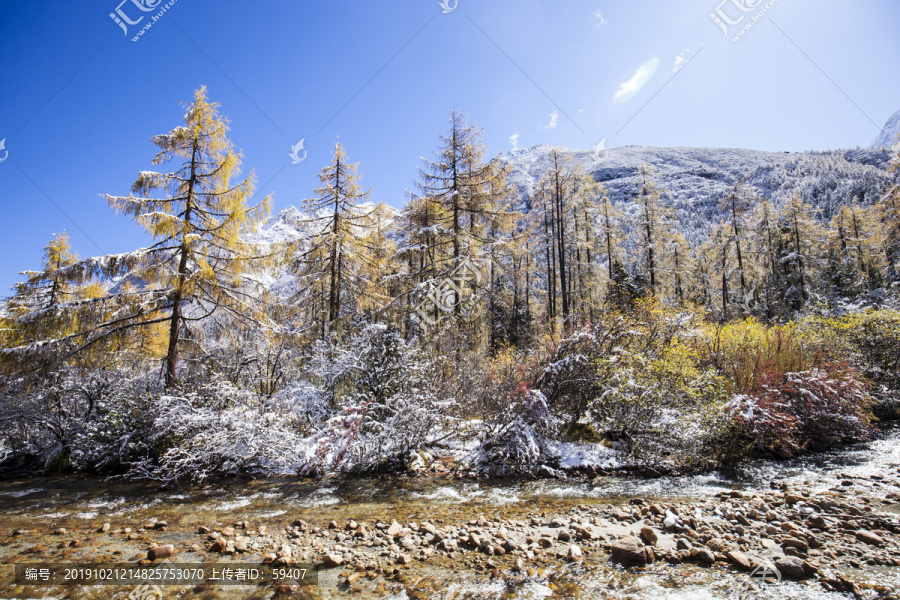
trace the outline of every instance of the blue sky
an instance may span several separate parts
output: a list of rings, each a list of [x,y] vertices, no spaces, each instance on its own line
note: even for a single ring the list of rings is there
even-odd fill
[[[631,145],[726,147],[800,151],[868,145],[899,104],[900,4],[891,0],[681,0],[630,1],[446,0],[446,14],[438,0],[278,1],[177,0],[134,42],[132,38],[169,0],[91,0],[83,2],[0,0],[0,139],[6,139],[0,162],[0,291],[20,279],[16,272],[39,267],[42,249],[55,233],[66,229],[81,256],[129,251],[149,242],[139,226],[110,210],[99,194],[127,194],[139,171],[150,169],[154,149],[148,138],[183,123],[181,105],[202,84],[232,122],[231,140],[244,156],[244,173],[256,170],[260,193],[272,193],[275,211],[308,198],[338,136],[376,199],[400,207],[414,182],[420,156],[431,156],[452,107],[464,109],[483,130],[490,154],[545,143],[587,149],[605,138],[607,147]],[[291,165],[290,148],[303,138],[307,158]],[[135,24],[124,30],[109,16],[117,10]],[[730,39],[750,23],[737,42]]]

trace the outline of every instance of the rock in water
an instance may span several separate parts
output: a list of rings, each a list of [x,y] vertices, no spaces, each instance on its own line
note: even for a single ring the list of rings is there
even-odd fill
[[[654,557],[652,549],[644,545],[640,539],[634,536],[627,536],[610,543],[610,549],[613,560],[625,566],[643,566],[653,561]]]
[[[175,552],[174,546],[170,544],[161,546],[150,548],[148,552],[148,560],[154,560],[161,559],[171,557]]]
[[[653,546],[657,544],[658,540],[658,536],[654,530],[651,527],[645,526],[640,529],[641,536],[646,543]]]
[[[327,554],[323,557],[322,566],[325,568],[332,568],[340,566],[344,562],[343,557],[338,554]]]
[[[803,560],[797,557],[791,556],[786,556],[776,560],[774,565],[783,578],[795,580],[801,580],[809,577]]]

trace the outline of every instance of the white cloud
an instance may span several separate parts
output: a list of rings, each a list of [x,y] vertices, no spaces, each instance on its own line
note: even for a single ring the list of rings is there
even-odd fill
[[[607,23],[607,21],[602,15],[600,10],[598,10],[591,14],[597,19],[597,23],[596,26],[599,27]]]
[[[660,60],[656,57],[655,56],[640,66],[630,79],[620,84],[620,87],[614,96],[613,100],[624,102],[629,100],[641,90],[651,78],[658,66]]]
[[[559,115],[558,111],[554,111],[550,116],[550,120],[549,124],[545,126],[541,126],[540,129],[545,130],[550,130],[555,129],[558,123],[558,119]]]
[[[579,108],[578,110],[579,114],[583,113],[585,109],[583,108]]]
[[[511,149],[513,150],[517,150],[518,148],[518,144],[519,134],[517,133],[512,134],[514,135],[509,136],[509,141],[511,145]]]
[[[687,64],[687,58],[691,53],[690,49],[685,49],[682,53],[676,56],[674,62],[673,67],[673,72],[677,72]]]

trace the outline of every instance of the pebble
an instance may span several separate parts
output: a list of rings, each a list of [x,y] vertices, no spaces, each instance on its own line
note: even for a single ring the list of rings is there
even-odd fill
[[[344,560],[342,556],[338,554],[332,553],[324,555],[321,565],[325,568],[334,568],[339,566],[343,564]]]

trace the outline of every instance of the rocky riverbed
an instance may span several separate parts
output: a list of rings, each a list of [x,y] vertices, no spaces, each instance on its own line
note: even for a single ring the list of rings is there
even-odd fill
[[[93,523],[77,529],[35,525],[35,529],[0,530],[3,563],[64,561],[70,563],[132,562],[151,565],[165,559],[182,563],[314,564],[319,570],[319,588],[272,587],[254,591],[253,597],[263,598],[295,593],[312,596],[405,594],[410,597],[439,597],[451,573],[466,572],[469,579],[482,577],[484,581],[536,577],[551,571],[589,569],[597,574],[687,569],[724,573],[738,581],[737,574],[768,571],[769,585],[777,585],[777,580],[805,581],[807,586],[864,597],[900,598],[897,576],[900,565],[900,478],[844,479],[832,489],[814,494],[800,488],[759,492],[723,491],[708,499],[655,501],[637,498],[618,504],[580,504],[560,513],[530,512],[452,520],[443,518],[358,520],[351,517],[321,521],[303,519],[224,523],[211,522],[195,527],[171,526],[167,521]],[[41,597],[37,586],[12,586],[7,572],[2,583],[2,597]],[[217,597],[210,585],[190,590],[181,597]],[[87,590],[65,590],[66,597],[78,597]],[[860,573],[885,573],[874,581]]]
[[[133,586],[43,586],[14,582],[12,566],[25,563],[158,565],[165,562],[284,568],[308,564],[317,568],[318,586],[303,586],[286,583],[248,586],[199,585],[166,587],[162,597],[211,599],[320,597],[467,598],[700,598],[900,598],[900,454],[894,435],[853,452],[810,459],[801,466],[781,465],[781,476],[770,482],[734,485],[718,479],[714,491],[686,480],[635,482],[534,482],[539,491],[526,498],[523,484],[483,485],[446,478],[397,479],[380,482],[384,489],[403,490],[380,500],[369,486],[354,496],[341,493],[338,485],[296,482],[245,484],[242,490],[208,486],[173,494],[152,487],[62,478],[38,478],[0,485],[0,573],[0,598],[126,598],[135,593]],[[694,490],[695,498],[662,493],[662,488]],[[135,494],[133,507],[120,498],[126,488]],[[290,502],[274,490],[293,490],[297,497]],[[646,493],[622,493],[631,484]],[[763,464],[756,473],[767,474],[772,464]],[[618,489],[617,494],[601,495],[603,489]]]

